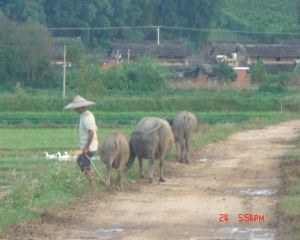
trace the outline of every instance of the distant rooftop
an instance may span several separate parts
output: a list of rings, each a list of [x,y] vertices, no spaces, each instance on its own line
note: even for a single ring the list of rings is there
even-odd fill
[[[160,58],[184,58],[189,55],[189,53],[186,44],[181,42],[175,41],[161,41],[158,46],[156,41],[148,40],[124,40],[118,39],[111,42],[110,46],[107,52],[107,57],[113,56],[118,52],[123,56],[127,56],[129,50],[130,57],[133,58],[140,57],[146,55],[155,57]]]
[[[245,46],[246,51],[248,55],[248,56],[255,57],[273,57],[300,58],[300,50],[299,48],[295,48],[295,46],[285,45],[255,45],[253,46]]]

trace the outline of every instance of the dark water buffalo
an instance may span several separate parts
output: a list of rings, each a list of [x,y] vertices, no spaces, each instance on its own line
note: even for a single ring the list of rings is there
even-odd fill
[[[189,161],[189,152],[192,136],[197,130],[197,125],[198,125],[196,116],[193,113],[185,111],[182,111],[177,114],[172,120],[168,120],[172,128],[174,134],[176,146],[176,153],[177,157],[179,160],[179,162],[184,162],[188,163]]]
[[[163,168],[164,160],[167,154],[171,149],[174,141],[174,137],[171,128],[169,124],[166,120],[155,117],[145,117],[139,121],[132,134],[129,142],[130,148],[130,158],[127,164],[128,168],[132,165],[136,157],[138,157],[139,163],[140,173],[142,177],[144,176],[143,169],[143,158],[149,159],[147,177],[150,183],[152,183],[153,177],[153,169],[154,161],[157,157],[160,161],[160,176],[159,181],[164,182],[165,180],[163,176]]]
[[[118,169],[118,184],[122,191],[123,189],[122,179],[124,172],[124,170],[130,154],[129,146],[128,142],[126,138],[122,133],[114,132],[113,132],[106,137],[103,142],[100,149],[100,156],[102,160],[105,164],[107,168],[107,173],[106,184],[109,188],[110,187],[111,179],[111,174],[112,168]]]

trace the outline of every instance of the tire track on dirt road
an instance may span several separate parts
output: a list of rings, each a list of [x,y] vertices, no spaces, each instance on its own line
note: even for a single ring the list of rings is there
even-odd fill
[[[167,163],[165,175],[167,179],[166,184],[159,184],[156,179],[153,185],[143,183],[124,192],[110,193],[105,193],[103,199],[91,199],[78,208],[87,212],[72,216],[70,210],[66,210],[68,218],[62,221],[58,215],[54,220],[41,222],[39,226],[31,226],[31,233],[23,229],[22,236],[27,236],[31,239],[95,239],[152,240],[160,239],[167,240],[183,239],[192,240],[212,240],[223,239],[252,240],[256,239],[265,240],[275,240],[277,224],[276,215],[277,194],[280,184],[279,162],[284,153],[294,147],[290,143],[299,136],[300,120],[294,120],[260,129],[240,132],[232,135],[225,141],[212,143],[202,148],[196,149],[191,155],[191,161],[189,165],[172,162]],[[256,220],[241,222],[238,214],[253,214],[261,217],[260,221]],[[228,221],[220,222],[220,217],[228,216]],[[244,221],[246,216],[242,215]]]

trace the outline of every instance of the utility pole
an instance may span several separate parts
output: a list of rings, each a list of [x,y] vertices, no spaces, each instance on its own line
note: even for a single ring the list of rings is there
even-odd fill
[[[66,46],[64,43],[64,54],[63,69],[63,90],[62,97],[65,98],[66,92]]]
[[[157,46],[161,45],[160,44],[160,28],[161,27],[157,26]]]

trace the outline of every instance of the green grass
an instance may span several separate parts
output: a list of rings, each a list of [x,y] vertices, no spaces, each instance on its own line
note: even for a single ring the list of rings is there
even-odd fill
[[[299,227],[300,223],[300,171],[299,167],[300,161],[300,138],[297,142],[297,146],[295,149],[291,150],[287,153],[282,161],[281,165],[282,177],[284,181],[285,185],[283,187],[283,194],[279,202],[280,220],[284,222],[285,231],[289,232],[289,238],[286,240],[293,240],[300,239],[300,231]]]
[[[100,184],[96,190],[91,186],[86,178],[80,171],[75,162],[61,162],[44,159],[43,150],[52,153],[59,151],[66,151],[78,149],[78,134],[74,128],[26,128],[0,128],[0,140],[0,186],[10,186],[11,190],[0,198],[0,232],[4,230],[8,225],[33,218],[41,215],[45,210],[50,209],[55,211],[69,205],[77,198],[91,191],[104,191],[104,186]],[[193,148],[204,145],[212,141],[220,140],[225,138],[230,134],[239,130],[257,127],[272,123],[289,119],[298,115],[284,114],[272,114],[259,117],[257,116],[247,121],[220,122],[212,125],[202,123],[202,127],[195,137],[192,143]],[[100,126],[98,134],[100,137],[100,141],[110,132],[115,130],[120,131],[128,136],[133,129],[133,125],[113,128],[105,128]],[[134,165],[126,174],[125,179],[125,183],[129,183],[135,180],[139,176],[137,161]],[[94,161],[102,176],[105,176],[106,172],[104,165],[99,161]],[[173,149],[166,160],[170,161],[175,160],[175,149]]]
[[[33,127],[71,127],[75,128],[78,121],[78,114],[70,111],[68,112],[0,112],[0,126],[5,127],[26,126]],[[105,126],[106,127],[110,126],[113,127],[132,125],[136,124],[138,120],[145,116],[157,116],[163,118],[170,118],[176,115],[176,111],[168,111],[148,112],[144,111],[136,112],[100,112],[92,110],[95,116],[97,122],[101,127]],[[202,123],[212,124],[230,122],[238,122],[247,121],[255,117],[262,118],[273,118],[281,114],[278,112],[272,112],[268,111],[260,112],[259,111],[253,112],[225,112],[194,112],[196,115],[199,122]],[[60,131],[54,129],[52,131]],[[290,113],[285,112],[285,115]]]
[[[122,91],[110,92],[104,95],[90,96],[83,96],[96,102],[93,111],[106,112],[160,112],[167,111],[174,112],[182,110],[210,112],[221,111],[279,111],[283,104],[284,110],[299,110],[299,90],[295,89],[288,89],[284,91],[275,93],[266,92],[262,92],[255,90],[249,90],[215,89],[211,90],[207,89],[199,89],[195,90],[177,90],[162,92],[146,93]],[[1,112],[62,112],[63,107],[72,100],[72,95],[68,95],[67,99],[62,99],[59,94],[47,94],[44,92],[33,94],[24,90],[24,92],[12,94],[10,93],[1,93],[0,98],[0,106]]]
[[[11,189],[8,195],[1,199],[0,210],[1,217],[0,224],[0,231],[4,229],[7,225],[11,224],[38,216],[46,209],[56,210],[72,202],[75,198],[94,190],[85,177],[80,171],[75,162],[61,162],[45,159],[43,152],[55,153],[58,151],[66,151],[78,149],[78,134],[74,128],[53,128],[49,129],[39,128],[21,128],[17,129],[7,128],[0,128],[0,136],[6,136],[0,139],[0,186],[10,186]],[[101,128],[98,133],[102,138],[114,129],[108,128]],[[103,176],[105,173],[105,169],[101,161],[94,161]],[[121,129],[115,129],[127,134],[132,130],[126,127]],[[99,185],[98,190],[104,190],[103,186]]]

